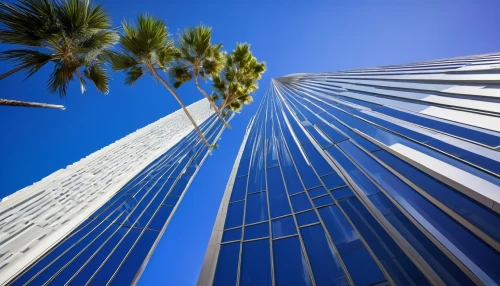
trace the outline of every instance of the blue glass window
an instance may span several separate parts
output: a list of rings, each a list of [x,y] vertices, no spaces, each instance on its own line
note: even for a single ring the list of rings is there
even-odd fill
[[[341,255],[343,261],[355,285],[375,285],[383,282],[387,279],[385,277],[374,260],[365,248],[362,247]]]
[[[101,267],[93,278],[90,282],[90,285],[101,285],[105,281],[110,281],[111,277],[125,257],[132,246],[136,241],[141,233],[141,230],[131,228],[125,237],[118,245],[116,249],[112,252],[106,261]]]
[[[320,130],[322,131],[335,143],[342,141],[347,139],[347,137],[335,130],[331,127],[324,123],[318,123],[317,125]]]
[[[238,265],[240,250],[240,242],[225,244],[221,246],[218,258],[216,270],[214,278],[213,285],[218,286],[223,286],[236,285],[237,276],[238,270]]]
[[[317,142],[322,148],[326,148],[332,145],[332,143],[323,133],[319,133],[322,131],[318,131],[314,126],[310,125],[309,126],[305,126],[306,129],[310,134]]]
[[[319,207],[334,203],[332,198],[328,195],[325,196],[313,199],[313,202],[316,207]]]
[[[290,197],[293,208],[295,212],[298,212],[310,209],[312,208],[311,204],[306,194],[305,193],[301,193]]]
[[[308,190],[308,192],[311,198],[317,197],[328,193],[326,191],[323,186],[315,188],[314,189]]]
[[[243,217],[244,205],[245,201],[239,201],[241,202],[231,203],[228,206],[228,210],[226,218],[225,227],[223,228],[228,229],[226,228],[231,228],[242,225]]]
[[[297,222],[299,226],[302,226],[314,223],[319,222],[319,220],[315,212],[316,211],[311,210],[311,211],[304,212],[296,215]]]
[[[324,159],[312,144],[306,144],[302,146],[303,149],[307,155],[311,163],[314,167],[319,176],[321,176],[334,172],[334,171],[327,161]]]
[[[346,185],[345,184],[344,180],[337,174],[335,173],[329,175],[321,177],[322,180],[326,186],[329,190],[342,186]]]
[[[158,230],[158,231],[162,230],[162,229],[171,213],[174,207],[170,206],[161,206],[151,222],[148,226],[149,229]]]
[[[169,196],[167,196],[167,197],[163,203],[164,205],[175,206],[177,202],[179,199],[179,197]]]
[[[277,238],[290,235],[297,234],[297,231],[295,223],[292,216],[282,218],[278,219],[272,221],[272,226],[273,238]]]
[[[246,192],[246,188],[248,176],[243,176],[241,177],[237,177],[235,180],[230,199],[230,203],[231,202],[237,201],[245,199]]]
[[[500,217],[489,209],[478,203],[474,200],[454,189],[444,184],[407,163],[391,154],[386,151],[381,150],[372,153],[377,157],[389,165],[398,172],[410,180],[415,184],[447,206],[452,209],[463,217],[498,241],[500,241],[500,228],[497,227],[500,225]]]
[[[412,263],[408,257],[368,211],[357,198],[353,197],[339,203],[343,209],[365,240],[389,274],[393,281],[398,285],[430,285],[430,284],[420,270]],[[331,237],[340,243],[336,245],[343,250],[342,242],[336,237]],[[322,211],[319,210],[322,216]]]
[[[262,240],[252,241],[243,243],[243,246],[241,266],[240,285],[245,286],[261,285],[262,286],[271,285],[271,278],[270,243],[268,239],[264,239]]]
[[[268,177],[268,192],[269,196],[271,217],[277,217],[289,214],[291,213],[291,211],[289,203],[288,198],[283,181],[281,172],[279,167],[268,168],[267,179]]]
[[[304,189],[297,173],[295,166],[287,149],[283,141],[281,135],[278,140],[278,153],[280,161],[281,168],[282,168],[286,186],[289,194],[294,194],[303,191]]]
[[[237,228],[235,229],[227,230],[223,232],[222,242],[226,242],[238,240],[242,240],[241,239],[242,228]]]
[[[325,151],[340,164],[349,175],[356,184],[367,196],[381,192],[366,176],[366,175],[359,170],[348,158],[335,147],[330,147]]]
[[[339,188],[332,191],[332,194],[336,200],[339,200],[344,199],[349,197],[354,196],[354,194],[349,187],[346,186],[346,187]]]
[[[357,248],[362,247],[361,243],[358,236],[352,227],[336,205],[332,205],[324,208],[319,208],[318,210],[327,229],[331,237],[337,248],[340,253],[347,252],[353,249]]]
[[[333,249],[329,243],[321,225],[316,225],[312,226],[306,227],[300,230],[311,266],[316,285],[320,286],[325,285],[348,285],[345,275]]]
[[[96,250],[104,244],[105,242],[119,227],[117,224],[112,224],[102,233],[81,253],[77,256],[72,258],[75,258],[71,263],[61,270],[63,270],[50,282],[54,285],[62,285],[69,281],[72,276],[79,270]],[[18,282],[18,280],[15,281]]]
[[[248,224],[254,223],[266,220],[268,219],[267,192],[261,192],[247,196],[247,201],[245,217],[245,223]]]
[[[115,276],[110,285],[132,285],[133,280],[140,268],[159,234],[158,232],[152,231],[144,231],[141,237],[138,241],[121,266]]]
[[[295,285],[299,286],[304,285],[308,286],[312,284],[307,264],[304,257],[298,237],[292,237],[273,241],[274,262],[275,280],[277,286],[282,286]]]
[[[247,226],[246,226],[244,230],[244,239],[247,240],[259,238],[268,237],[269,235],[269,224],[270,223],[267,222],[263,223],[253,225]]]

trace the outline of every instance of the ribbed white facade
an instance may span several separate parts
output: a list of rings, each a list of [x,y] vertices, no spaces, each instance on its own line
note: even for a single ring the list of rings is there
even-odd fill
[[[93,213],[109,199],[139,172],[149,164],[172,147],[194,129],[183,110],[179,110],[113,143],[77,162],[55,172],[41,180],[3,199],[0,205],[0,284],[4,283],[42,255]],[[213,113],[207,100],[203,99],[187,107],[198,124],[208,119]]]

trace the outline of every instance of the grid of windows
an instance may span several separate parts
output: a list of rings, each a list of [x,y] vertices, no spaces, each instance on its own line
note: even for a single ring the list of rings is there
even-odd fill
[[[500,54],[464,58],[334,73],[293,75],[273,80],[251,125],[232,186],[227,192],[228,203],[221,205],[223,224],[221,239],[212,250],[212,275],[202,270],[199,285],[416,285],[442,284],[451,285],[500,284],[500,274],[497,270],[500,263],[500,207],[500,180],[499,127],[493,122],[500,122],[500,90],[488,85],[488,92],[469,88],[489,76],[500,83],[498,74],[487,74],[491,64],[500,62]],[[454,88],[455,93],[437,93]]]
[[[81,285],[85,284],[96,285],[130,285],[140,274],[140,270],[145,264],[148,258],[177,205],[180,201],[187,186],[207,154],[208,148],[199,138],[197,133],[193,131],[165,153],[151,163],[124,186],[108,201],[59,243],[12,281],[10,285]],[[215,116],[212,116],[200,126],[209,142],[216,142],[224,127]]]

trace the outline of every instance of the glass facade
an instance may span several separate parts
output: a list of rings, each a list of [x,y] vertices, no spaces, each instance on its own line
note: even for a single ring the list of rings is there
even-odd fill
[[[500,63],[500,54],[485,55],[395,66],[330,73],[292,75],[272,80],[257,113],[251,121],[219,212],[200,277],[197,285],[495,285],[500,283],[500,214],[500,100],[499,75],[490,70],[490,65]]]
[[[87,285],[130,285],[137,280],[181,199],[187,187],[208,153],[208,148],[199,138],[197,132],[193,131],[166,152],[152,162],[124,186],[109,200],[60,242],[48,251],[39,259],[28,267],[9,284],[11,285]],[[224,127],[215,116],[211,116],[200,127],[209,142],[216,142]]]

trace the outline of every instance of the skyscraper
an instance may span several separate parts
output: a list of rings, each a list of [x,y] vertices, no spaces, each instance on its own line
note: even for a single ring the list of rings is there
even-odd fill
[[[500,283],[500,95],[500,53],[408,64],[319,74],[294,74],[272,80],[257,113],[250,123],[226,189],[209,244],[198,285],[495,285]]]
[[[192,179],[208,154],[208,148],[199,138],[183,111],[179,110],[155,122],[96,152],[76,163],[54,173],[31,186],[25,188],[2,200],[0,204],[0,284],[23,285],[27,283],[34,285],[63,285],[68,282],[72,285],[97,284],[128,285],[137,280],[183,196]],[[207,100],[202,100],[187,107],[210,142],[216,142],[224,127],[213,113]]]

